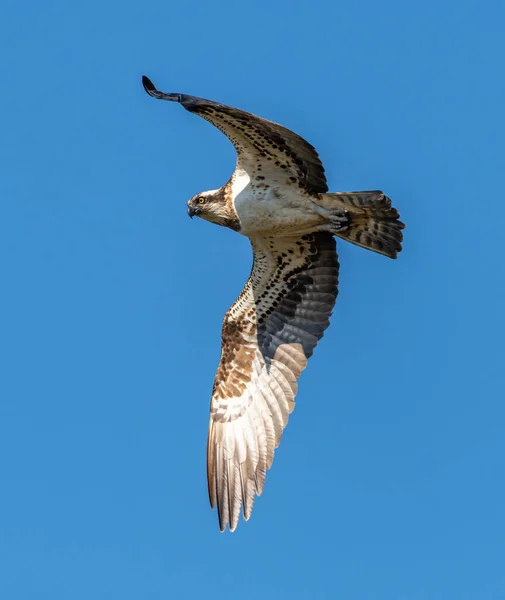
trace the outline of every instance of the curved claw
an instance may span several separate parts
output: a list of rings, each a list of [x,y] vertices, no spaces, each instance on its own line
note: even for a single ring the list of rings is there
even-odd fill
[[[142,76],[142,82],[145,90],[147,94],[155,98],[164,100],[177,102],[181,102],[181,94],[176,93],[172,93],[168,94],[157,90],[151,80],[146,76]]]

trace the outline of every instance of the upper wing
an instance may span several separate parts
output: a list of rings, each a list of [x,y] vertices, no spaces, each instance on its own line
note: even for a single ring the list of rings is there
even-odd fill
[[[283,430],[294,407],[294,398],[297,392],[297,380],[327,326],[336,300],[339,268],[333,235],[326,233],[318,233],[295,238],[252,239],[254,258],[252,272],[244,289],[225,317],[223,325],[221,358],[212,393],[207,454],[207,472],[211,507],[218,506],[220,527],[222,532],[228,524],[232,532],[237,526],[242,504],[245,521],[250,517],[255,497],[262,493],[267,470],[272,464],[275,448],[279,445]]]
[[[281,183],[287,180],[291,183],[297,183],[310,193],[323,193],[328,191],[324,169],[315,148],[295,133],[277,124],[244,111],[208,100],[183,94],[173,93],[168,94],[157,90],[152,82],[145,75],[142,79],[144,87],[148,94],[156,98],[181,103],[185,109],[202,117],[221,130],[233,143],[237,152],[237,167],[244,170],[251,178],[269,179]]]

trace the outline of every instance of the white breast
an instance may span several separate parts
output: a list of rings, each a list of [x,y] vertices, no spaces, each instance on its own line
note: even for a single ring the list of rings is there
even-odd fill
[[[320,216],[314,208],[314,204],[308,196],[300,195],[299,188],[283,187],[275,184],[270,185],[266,182],[256,182],[252,185],[248,175],[244,172],[236,177],[232,183],[232,196],[234,200],[234,206],[241,225],[240,233],[247,236],[266,236],[281,232],[285,234],[300,233],[308,233],[315,224],[320,222]]]

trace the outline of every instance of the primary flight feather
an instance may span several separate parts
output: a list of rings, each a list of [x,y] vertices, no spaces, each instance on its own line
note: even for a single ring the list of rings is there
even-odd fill
[[[253,268],[244,289],[223,319],[221,357],[212,392],[207,452],[208,491],[212,509],[217,505],[220,529],[235,531],[242,510],[244,519],[249,520],[256,495],[262,494],[266,477],[294,404],[299,376],[328,325],[338,291],[339,266],[334,235],[394,259],[401,250],[403,224],[388,198],[380,191],[329,193],[323,166],[315,149],[297,134],[275,123],[232,107],[184,94],[159,92],[145,75],[142,84],[151,97],[180,103],[185,109],[202,117],[218,128],[232,141],[237,153],[236,168],[229,181],[220,189],[201,192],[188,201],[188,214],[231,229],[249,237],[253,252]]]

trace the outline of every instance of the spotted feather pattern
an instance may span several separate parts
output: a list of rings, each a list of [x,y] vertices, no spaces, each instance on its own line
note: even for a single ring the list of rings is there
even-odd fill
[[[253,239],[254,263],[250,277],[243,291],[226,315],[223,323],[221,360],[215,380],[211,403],[207,458],[209,496],[212,507],[217,506],[221,531],[228,526],[232,532],[237,526],[242,506],[245,521],[250,517],[255,497],[263,492],[267,470],[272,466],[275,448],[280,444],[283,430],[294,407],[298,379],[315,347],[328,325],[337,294],[339,268],[334,239],[329,233],[317,233],[295,238]]]
[[[289,185],[296,185],[310,194],[325,193],[328,189],[324,169],[317,152],[313,146],[297,134],[278,124],[242,110],[209,100],[184,94],[168,94],[157,90],[149,79],[143,76],[144,89],[152,96],[161,99],[179,102],[187,110],[205,119],[223,132],[233,144],[237,152],[237,168],[246,172],[252,180],[262,181],[266,179],[270,182]]]

